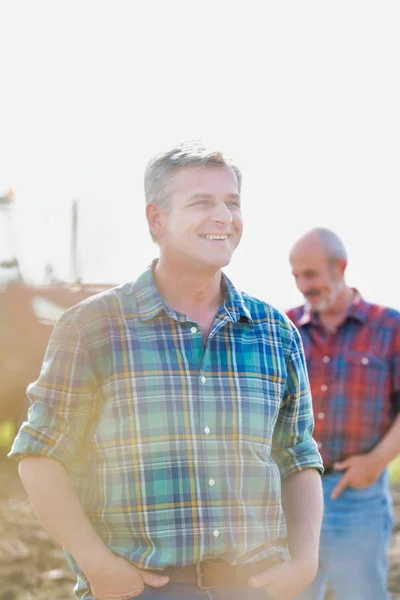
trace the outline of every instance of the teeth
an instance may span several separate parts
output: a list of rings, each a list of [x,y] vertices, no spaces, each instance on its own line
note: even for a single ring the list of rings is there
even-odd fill
[[[225,240],[229,236],[225,235],[206,234],[201,236],[205,238],[205,239],[214,240]]]

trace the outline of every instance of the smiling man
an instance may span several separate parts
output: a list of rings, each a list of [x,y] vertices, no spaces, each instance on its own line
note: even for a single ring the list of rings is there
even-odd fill
[[[324,462],[323,490],[325,507],[321,538],[319,572],[313,583],[302,596],[301,600],[323,600],[326,582],[331,581],[337,600],[385,600],[389,598],[387,590],[387,552],[391,534],[391,504],[388,481],[387,465],[400,451],[400,315],[396,310],[366,302],[357,291],[346,284],[347,251],[339,237],[331,230],[319,228],[304,235],[291,249],[290,262],[297,287],[304,296],[307,304],[289,311],[288,315],[298,327],[304,343],[311,384],[316,422],[315,434]]]
[[[159,246],[159,257],[137,280],[96,296],[65,312],[55,328],[38,381],[28,388],[31,410],[14,443],[10,456],[20,458],[20,475],[40,519],[65,549],[78,578],[75,595],[82,600],[172,599],[192,600],[228,599],[289,600],[310,583],[316,573],[322,505],[320,454],[312,437],[313,419],[309,386],[300,336],[287,317],[265,303],[239,292],[221,270],[229,263],[242,235],[241,174],[236,165],[219,152],[211,152],[198,143],[186,143],[152,159],[145,175],[146,214],[151,234]]]

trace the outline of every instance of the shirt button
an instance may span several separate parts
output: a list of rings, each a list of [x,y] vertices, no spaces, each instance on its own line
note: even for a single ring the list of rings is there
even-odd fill
[[[206,381],[206,377],[205,376],[201,376],[201,378],[200,378],[202,383],[204,384]]]
[[[326,392],[328,390],[328,386],[326,384],[322,384],[320,388],[322,390],[320,391]]]
[[[211,478],[210,478],[208,484],[209,482],[209,484],[212,488],[215,484],[215,480]]]
[[[324,356],[323,358],[323,362],[325,363],[329,363],[330,361],[330,357],[328,356]]]
[[[209,427],[205,427],[204,430],[204,432],[208,435],[210,433],[210,429]]]
[[[320,418],[321,420],[325,418],[325,413],[321,412],[319,412],[317,416],[319,420]]]
[[[195,327],[191,327],[191,333],[193,333],[193,334],[197,332],[197,328]]]
[[[213,532],[213,536],[216,538],[219,537],[220,533],[219,530],[215,529]]]
[[[364,365],[368,365],[369,364],[369,360],[368,357],[364,357],[361,359],[361,363]]]

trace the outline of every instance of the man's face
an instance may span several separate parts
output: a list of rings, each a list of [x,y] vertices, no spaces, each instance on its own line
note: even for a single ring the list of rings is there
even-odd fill
[[[296,282],[297,287],[304,297],[311,310],[315,312],[322,313],[330,310],[334,305],[339,295],[345,287],[343,272],[339,264],[333,264],[329,262],[324,252],[318,248],[314,248],[314,250],[309,249],[309,251],[300,249],[293,251],[290,258],[292,268],[292,272]]]
[[[163,256],[181,265],[188,264],[194,268],[216,271],[229,263],[242,235],[242,219],[237,177],[233,170],[226,167],[204,167],[192,166],[183,168],[176,172],[169,182],[170,198],[169,210],[165,212],[158,210],[157,222],[155,231]]]

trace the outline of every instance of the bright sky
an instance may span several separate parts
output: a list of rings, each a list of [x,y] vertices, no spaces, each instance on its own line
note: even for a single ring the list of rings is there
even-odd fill
[[[136,278],[158,251],[150,240],[144,215],[143,172],[150,156],[185,139],[198,138],[231,154],[242,167],[245,236],[227,273],[239,287],[283,309],[302,301],[291,276],[287,253],[296,238],[313,226],[329,226],[343,238],[350,255],[348,282],[358,287],[367,299],[400,308],[399,272],[400,100],[400,4],[396,1],[256,1],[215,0],[211,1],[35,0],[0,0],[0,191],[15,188],[15,221],[23,273],[28,281],[42,281],[46,262],[52,263],[59,278],[70,275],[70,213],[73,198],[80,202],[79,243],[83,280],[116,283]]]

